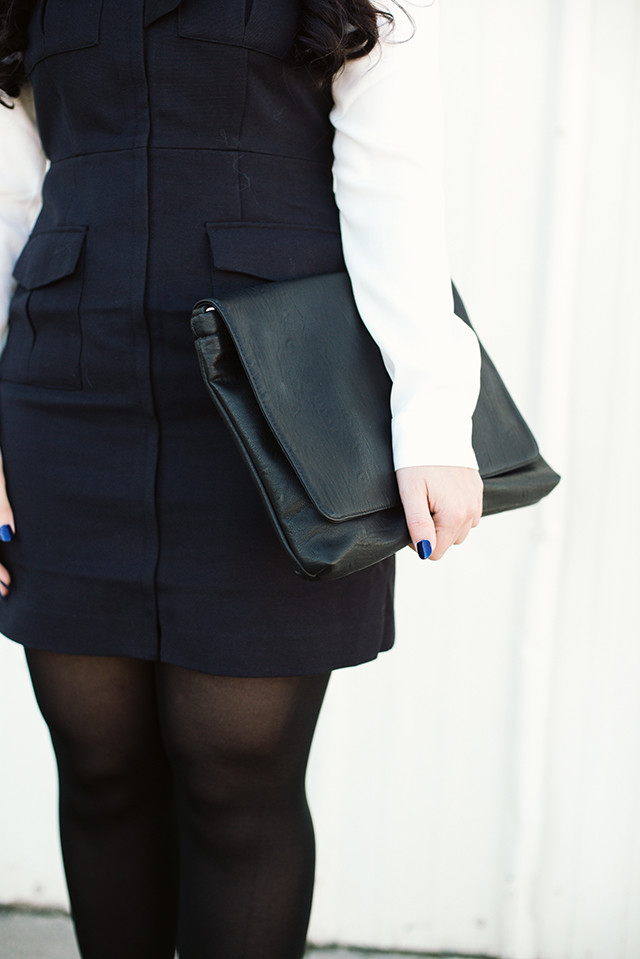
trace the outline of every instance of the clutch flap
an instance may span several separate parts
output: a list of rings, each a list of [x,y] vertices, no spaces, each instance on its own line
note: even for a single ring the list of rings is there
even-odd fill
[[[358,315],[346,273],[340,273],[259,286],[213,301],[224,322],[266,421],[318,511],[328,519],[338,522],[400,505],[391,452],[391,421],[389,403],[380,402],[381,396],[390,396],[390,381],[378,349]],[[200,317],[200,330],[207,316]]]

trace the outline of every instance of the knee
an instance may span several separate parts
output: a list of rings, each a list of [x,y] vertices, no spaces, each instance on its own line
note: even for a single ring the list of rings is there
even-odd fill
[[[166,761],[154,751],[130,744],[107,745],[94,742],[90,747],[79,747],[56,750],[60,777],[60,800],[67,810],[83,817],[118,817],[142,802],[146,803],[170,789],[170,776]]]
[[[248,737],[212,747],[172,747],[170,754],[177,790],[193,811],[198,810],[206,815],[214,812],[218,815],[234,813],[239,816],[244,809],[248,811],[285,805],[304,792],[304,767],[299,763],[292,762],[285,749],[258,732],[255,736]]]

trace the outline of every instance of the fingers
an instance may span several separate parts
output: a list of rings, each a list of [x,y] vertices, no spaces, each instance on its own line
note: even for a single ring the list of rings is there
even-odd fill
[[[12,539],[15,532],[15,523],[13,513],[7,495],[3,469],[2,468],[2,458],[0,454],[0,541],[4,542],[8,542]],[[9,573],[5,566],[0,563],[0,594],[4,597],[8,595],[11,578]]]
[[[412,542],[421,558],[441,559],[452,545],[462,544],[470,530],[478,524],[482,513],[482,481],[477,470],[464,467],[411,467],[397,470],[398,485]],[[430,552],[420,547],[423,540],[428,540],[432,548]]]
[[[421,559],[429,559],[436,547],[436,530],[434,521],[429,508],[428,493],[424,477],[411,469],[402,469],[397,471],[397,479],[407,525],[411,539],[411,546],[417,552]]]
[[[432,555],[433,560],[441,559],[452,545],[459,545],[465,540],[470,530],[474,524],[466,518],[466,514],[451,514],[447,516],[439,516],[436,524],[437,538],[437,548]]]
[[[431,558],[435,560],[441,559],[452,545],[459,545],[464,542],[472,528],[478,525],[481,516],[482,506],[481,493],[478,501],[477,489],[469,491],[468,495],[454,497],[443,506],[437,510],[434,519],[438,545]]]

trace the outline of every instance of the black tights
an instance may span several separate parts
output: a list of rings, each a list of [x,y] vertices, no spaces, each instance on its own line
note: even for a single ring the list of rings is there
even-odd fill
[[[296,959],[303,957],[313,887],[315,852],[313,828],[306,800],[304,782],[309,749],[329,677],[243,678],[213,676],[174,666],[124,658],[88,657],[29,650],[27,658],[38,703],[50,730],[59,769],[61,843],[76,933],[83,959],[173,959],[176,940],[181,959]]]

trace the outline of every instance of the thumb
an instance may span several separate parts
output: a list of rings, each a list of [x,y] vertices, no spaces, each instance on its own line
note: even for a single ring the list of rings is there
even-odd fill
[[[2,458],[0,454],[0,540],[4,541],[8,541],[12,538],[15,531],[15,523],[13,513],[7,495],[3,469],[2,468]]]
[[[430,512],[426,485],[422,479],[413,478],[401,468],[397,473],[398,486],[412,545],[421,559],[428,559],[436,548],[436,532],[433,518]]]

